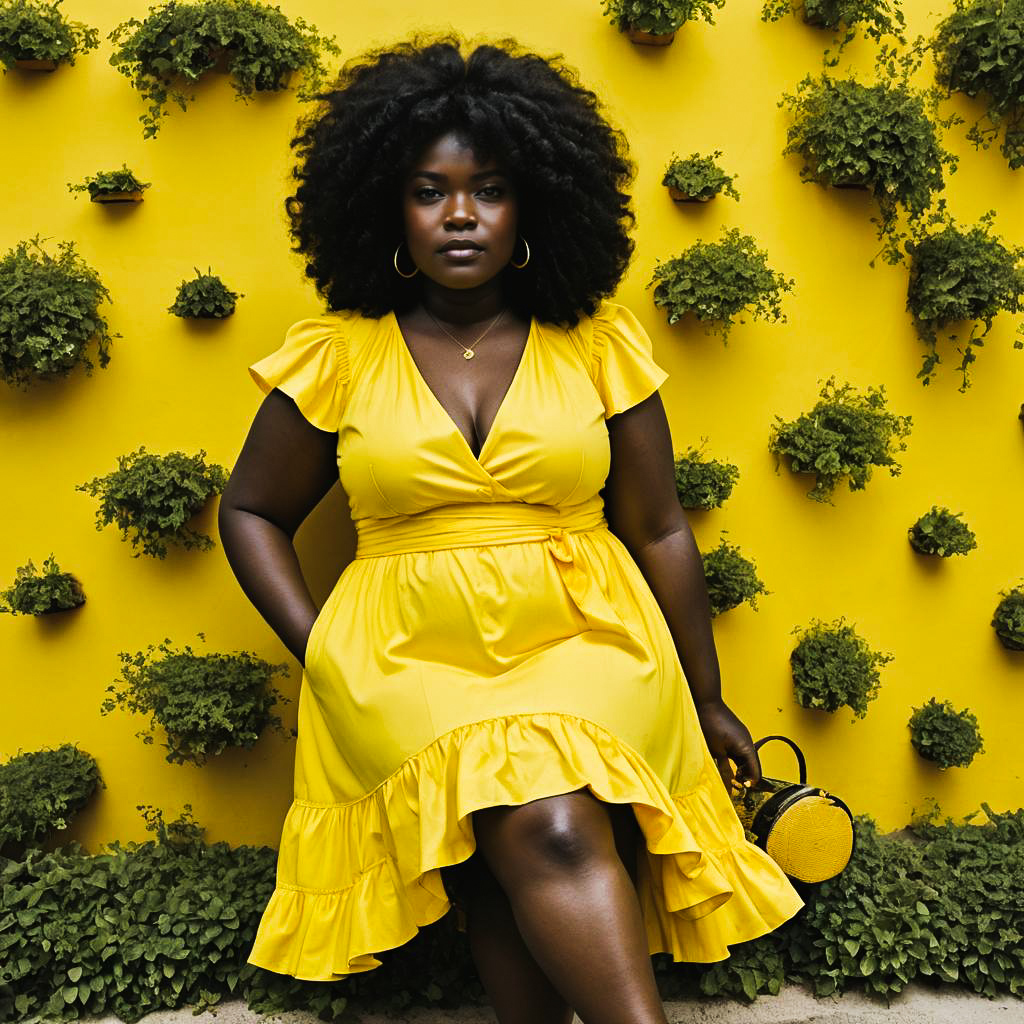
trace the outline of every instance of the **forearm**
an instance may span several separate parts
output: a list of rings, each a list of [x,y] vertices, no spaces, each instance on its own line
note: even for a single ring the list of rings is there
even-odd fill
[[[685,523],[679,530],[630,552],[655,597],[667,623],[696,706],[722,702],[720,672],[713,635],[710,605],[701,557],[689,524]]]
[[[287,648],[302,665],[309,631],[318,611],[305,583],[291,536],[277,525],[253,513],[221,505],[218,517],[220,538],[229,564],[246,596]]]

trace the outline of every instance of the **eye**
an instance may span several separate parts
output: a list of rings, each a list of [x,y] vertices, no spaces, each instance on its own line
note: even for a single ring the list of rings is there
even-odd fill
[[[437,190],[429,186],[423,186],[415,191],[414,195],[418,197],[422,196],[423,192],[436,192]]]
[[[484,187],[481,191],[485,192],[489,191],[495,194],[500,194],[504,191],[500,186],[494,185],[489,185]]]

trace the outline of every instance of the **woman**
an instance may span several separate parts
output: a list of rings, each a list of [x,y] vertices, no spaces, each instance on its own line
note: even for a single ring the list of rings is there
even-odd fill
[[[502,1024],[568,1022],[664,1022],[649,954],[702,963],[725,959],[729,945],[767,933],[804,905],[776,863],[746,839],[728,796],[734,760],[743,784],[757,783],[761,768],[748,731],[722,699],[701,559],[676,495],[670,434],[657,389],[668,375],[652,360],[650,340],[631,311],[609,300],[633,253],[627,147],[572,72],[506,41],[461,54],[458,36],[398,44],[350,64],[295,141],[303,155],[288,208],[294,236],[330,312],[293,323],[279,349],[249,367],[265,394],[220,504],[220,530],[227,557],[247,595],[303,667],[293,801],[284,824],[275,889],[248,962],[303,979],[334,980],[381,965],[375,954],[401,945],[457,903],[483,984]],[[340,475],[358,533],[357,553],[318,612],[304,584],[291,538]]]

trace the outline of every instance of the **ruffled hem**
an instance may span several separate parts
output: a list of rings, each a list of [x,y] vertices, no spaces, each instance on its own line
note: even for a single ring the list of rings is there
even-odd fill
[[[796,914],[804,903],[780,867],[762,849],[747,841],[726,789],[709,756],[692,790],[673,795],[638,752],[602,726],[573,715],[553,712],[504,716],[462,726],[438,738],[362,799],[348,804],[321,804],[295,799],[283,826],[276,887],[263,914],[248,963],[303,980],[333,981],[381,966],[374,953],[402,946],[422,928],[439,919],[452,908],[439,869],[467,860],[477,848],[469,815],[483,807],[518,804],[587,787],[602,802],[632,804],[647,852],[639,858],[637,886],[651,954],[669,952],[675,961],[710,963],[730,957],[728,946],[767,934]]]

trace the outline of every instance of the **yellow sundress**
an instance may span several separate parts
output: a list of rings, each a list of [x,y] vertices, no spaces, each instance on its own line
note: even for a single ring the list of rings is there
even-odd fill
[[[419,372],[392,312],[376,320],[345,310],[293,323],[279,348],[247,369],[264,394],[279,387],[317,428],[338,432],[339,473],[358,535],[355,558],[344,568],[313,625],[299,695],[293,801],[283,823],[274,888],[247,962],[300,979],[330,981],[381,966],[374,954],[400,946],[451,909],[439,869],[469,859],[476,847],[470,814],[483,807],[520,804],[586,787],[603,802],[631,803],[646,847],[639,858],[638,890],[650,953],[669,952],[675,961],[712,962],[729,958],[728,945],[765,935],[805,905],[780,867],[746,837],[699,726],[695,706],[663,613],[627,549],[608,527],[600,494],[611,465],[606,419],[649,397],[668,376],[653,360],[650,337],[627,306],[607,301],[572,329],[532,320],[522,358],[478,458]]]

